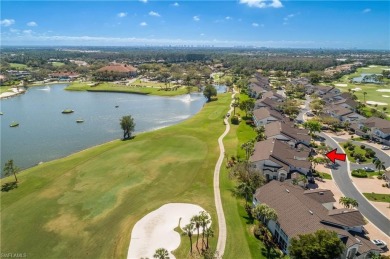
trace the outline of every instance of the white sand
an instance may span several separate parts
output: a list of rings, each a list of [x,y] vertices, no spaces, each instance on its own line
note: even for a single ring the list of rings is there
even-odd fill
[[[386,95],[382,95],[382,97],[389,98],[390,96]]]
[[[374,101],[368,101],[365,103],[374,105],[376,104],[379,105],[387,105],[387,103],[378,102]]]
[[[170,258],[176,258],[171,252],[179,247],[181,239],[180,234],[174,230],[178,225],[180,219],[180,227],[182,228],[189,223],[192,216],[197,215],[205,209],[197,205],[185,203],[170,203],[162,206],[158,209],[149,213],[137,222],[132,230],[130,244],[127,257],[129,259],[137,258],[138,259],[142,257],[153,258],[155,251],[159,248],[164,248],[168,250]],[[183,237],[189,243],[188,237]],[[200,228],[200,233],[202,232],[202,228]],[[197,233],[195,229],[194,233]]]
[[[371,68],[374,68],[379,66],[373,65],[368,66]]]
[[[335,86],[342,87],[346,87],[349,85],[340,83],[339,84],[335,84]]]
[[[15,95],[17,95],[17,93],[13,92],[3,92],[5,93],[0,94],[0,100],[1,98],[5,98]]]
[[[376,91],[381,92],[390,92],[390,89],[379,89]]]
[[[357,91],[361,91],[363,89],[359,88],[354,88],[350,90]]]

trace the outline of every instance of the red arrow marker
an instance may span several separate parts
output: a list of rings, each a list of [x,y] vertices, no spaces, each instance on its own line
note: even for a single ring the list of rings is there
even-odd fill
[[[337,149],[335,149],[331,151],[326,154],[327,157],[334,163],[335,163],[335,160],[345,161],[346,159],[346,154],[338,153],[336,153]]]

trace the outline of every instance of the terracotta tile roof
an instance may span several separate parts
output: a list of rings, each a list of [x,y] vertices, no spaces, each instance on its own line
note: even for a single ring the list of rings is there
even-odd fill
[[[116,72],[120,72],[125,73],[134,72],[138,70],[134,67],[130,65],[115,64],[115,65],[104,66],[96,71],[103,72],[112,72],[110,71]]]

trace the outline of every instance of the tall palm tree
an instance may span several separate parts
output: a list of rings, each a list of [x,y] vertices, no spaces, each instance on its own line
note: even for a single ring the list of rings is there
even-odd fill
[[[255,130],[257,134],[256,139],[256,141],[261,141],[266,139],[267,138],[265,134],[265,127],[263,126],[259,126],[261,127],[257,127]]]
[[[193,223],[190,223],[185,226],[184,226],[182,230],[183,230],[183,231],[182,235],[184,236],[188,236],[190,240],[190,252],[192,255],[192,238],[194,227]]]
[[[339,203],[345,207],[346,209],[349,205],[348,204],[348,197],[341,197],[340,196]]]
[[[249,198],[253,193],[253,189],[250,183],[251,182],[244,181],[242,182],[241,182],[235,187],[234,194],[239,197],[243,197],[245,200],[245,204],[246,206]]]
[[[209,247],[209,239],[210,237],[214,237],[214,232],[211,228],[207,228],[205,232],[206,240],[206,249],[210,248]]]
[[[380,175],[381,170],[385,170],[386,169],[385,167],[385,163],[381,161],[378,159],[377,159],[374,164],[375,164],[376,170],[377,168]]]
[[[203,248],[204,242],[204,238],[206,233],[208,229],[208,224],[211,222],[210,217],[208,213],[204,211],[201,211],[199,216],[200,216],[201,221],[202,233],[202,250]],[[206,248],[207,250],[208,246],[206,243]]]
[[[367,94],[367,92],[363,92],[364,102],[365,103],[366,103],[366,99],[365,98]]]
[[[249,141],[241,145],[241,148],[245,150],[246,156],[246,160],[250,160],[249,159],[252,154],[254,147],[254,143],[253,141]]]
[[[160,248],[156,250],[154,256],[153,254],[153,258],[164,259],[168,259],[170,258],[169,255],[168,251],[164,248]]]
[[[196,247],[199,253],[198,243],[199,237],[199,231],[202,221],[201,222],[201,217],[198,215],[194,215],[191,219],[191,221],[196,229],[197,230],[197,234]]]
[[[346,208],[351,208],[355,207],[356,208],[358,207],[358,203],[355,199],[348,197],[342,197],[339,199],[339,203],[341,204]]]

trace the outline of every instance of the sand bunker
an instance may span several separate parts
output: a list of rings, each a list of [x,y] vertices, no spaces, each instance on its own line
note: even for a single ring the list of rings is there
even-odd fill
[[[381,92],[390,92],[390,89],[379,89],[376,91]]]
[[[382,95],[382,97],[389,98],[390,96],[388,95]]]
[[[348,85],[347,84],[343,84],[339,83],[340,84],[335,84],[335,86],[342,87],[347,87]]]
[[[374,68],[379,66],[373,65],[368,66],[371,68]]]
[[[359,88],[354,88],[350,90],[354,91],[361,91],[363,89]]]
[[[378,102],[374,101],[368,101],[365,103],[374,105],[376,104],[379,105],[387,105],[387,103]]]
[[[170,258],[176,258],[171,252],[179,247],[181,239],[180,234],[174,230],[178,225],[180,220],[180,227],[182,228],[189,223],[192,216],[197,215],[205,209],[197,205],[184,203],[170,203],[164,205],[158,209],[149,213],[141,219],[135,224],[131,234],[130,246],[128,252],[127,258],[129,259],[138,258],[153,258],[155,251],[159,248],[164,248],[168,250]],[[200,227],[200,234],[202,230]],[[194,234],[197,233],[195,229]]]

